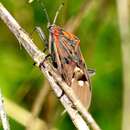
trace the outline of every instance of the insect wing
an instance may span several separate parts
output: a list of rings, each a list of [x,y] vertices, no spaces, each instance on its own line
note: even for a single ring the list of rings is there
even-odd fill
[[[63,74],[65,75],[65,79],[69,82],[72,88],[76,95],[83,104],[85,107],[89,108],[90,103],[91,99],[91,85],[87,69],[84,62],[84,59],[81,53],[79,45],[80,42],[78,38],[74,35],[70,33],[64,31],[63,31],[61,36],[60,34],[60,38],[59,40],[60,46],[58,50],[60,50],[59,53],[61,57],[61,62],[63,65]],[[65,60],[65,57],[67,61],[63,61]]]

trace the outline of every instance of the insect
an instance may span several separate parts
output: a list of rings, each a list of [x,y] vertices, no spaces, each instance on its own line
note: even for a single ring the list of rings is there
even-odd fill
[[[44,10],[48,21],[49,37],[49,41],[46,40],[46,37],[44,33],[40,27],[36,27],[36,31],[38,32],[40,36],[43,40],[45,44],[45,48],[47,48],[52,60],[51,60],[53,64],[62,77],[65,82],[72,88],[77,97],[87,109],[89,108],[91,100],[91,87],[90,76],[94,74],[95,71],[91,69],[87,69],[85,62],[80,50],[80,45],[79,47],[80,42],[79,38],[74,35],[74,34],[67,32],[62,28],[56,25],[55,24],[57,18],[61,8],[62,8],[63,4],[58,8],[52,24],[50,24],[49,16],[48,15],[44,7]]]

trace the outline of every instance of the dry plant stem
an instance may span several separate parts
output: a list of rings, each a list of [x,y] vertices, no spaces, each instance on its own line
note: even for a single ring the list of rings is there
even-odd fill
[[[17,38],[18,40],[23,46],[29,54],[37,64],[39,67],[39,65],[43,60],[45,57],[45,55],[37,48],[33,42],[29,37],[27,34],[20,26],[10,14],[4,7],[0,2],[0,16],[2,20],[6,23],[9,28],[14,34]],[[89,130],[89,129],[86,123],[79,113],[74,109],[71,107],[72,105],[68,97],[64,95],[60,100],[63,105],[68,113],[74,124],[78,130]],[[61,88],[57,85],[56,80],[55,81],[54,77],[50,76],[49,72],[48,67],[44,67],[46,68],[42,68],[42,71],[46,77],[49,81],[51,85],[51,86],[55,93],[58,97],[60,96],[62,92]],[[50,66],[49,62],[44,64],[47,66]],[[59,75],[58,77],[60,77]]]
[[[35,121],[37,117],[38,116],[40,111],[41,111],[42,106],[48,93],[50,89],[50,87],[48,81],[45,79],[44,83],[37,96],[36,97],[32,107],[32,115],[28,122],[29,122],[27,126],[26,125],[26,130],[33,130],[34,128],[33,129],[32,125]]]
[[[32,115],[31,113],[20,106],[17,105],[17,104],[6,98],[4,99],[5,103],[5,109],[8,115],[17,122],[26,127],[28,123],[28,121]],[[44,121],[38,118],[36,118],[34,123],[32,125],[33,129],[36,130],[48,130],[47,125]]]
[[[130,128],[130,114],[129,116],[130,112],[130,59],[129,61],[130,55],[130,32],[129,28],[130,28],[129,24],[130,20],[129,13],[129,1],[127,0],[117,0],[117,5],[118,19],[120,31],[121,41],[122,41],[121,45],[122,49],[122,54],[123,70],[123,80],[124,84],[123,99],[123,117],[122,130],[129,130]]]
[[[71,89],[66,83],[62,81],[61,77],[57,74],[52,66],[46,61],[44,64],[45,66],[45,68],[42,67],[41,70],[49,81],[53,90],[58,97],[60,96],[63,90],[64,90],[67,95],[65,95],[61,98],[60,99],[61,102],[70,116],[77,129],[82,130],[87,130],[89,129],[85,122],[81,116],[78,112],[79,111],[86,120],[89,125],[90,123],[91,128],[94,130],[100,130],[99,126],[96,123],[89,113],[86,110],[80,102],[80,101],[77,100],[76,97]],[[19,41],[25,48],[30,55],[37,64],[39,67],[39,65],[43,60],[45,58],[45,54],[44,54],[39,50],[38,49],[29,37],[18,24],[13,18],[1,4],[0,5],[0,16],[5,23],[7,24],[10,29],[15,35]],[[76,111],[74,108],[73,110],[71,100],[77,109]]]
[[[3,130],[10,130],[9,122],[8,121],[4,107],[4,101],[1,91],[0,92],[0,117],[2,122],[3,128]]]
[[[69,19],[65,26],[65,29],[70,32],[75,32],[80,25],[80,24],[82,21],[82,20],[86,15],[95,5],[95,4],[94,0],[93,1],[89,0],[85,0],[81,6],[81,7],[77,15]]]

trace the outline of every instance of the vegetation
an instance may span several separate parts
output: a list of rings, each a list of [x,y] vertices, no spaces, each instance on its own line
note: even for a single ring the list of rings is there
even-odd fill
[[[112,1],[105,1],[101,0],[99,1],[95,1],[95,4],[91,8],[86,11],[83,18],[78,27],[74,32],[81,40],[80,46],[86,62],[87,66],[96,69],[96,75],[92,79],[92,89],[93,93],[92,100],[92,104],[89,110],[95,119],[103,130],[121,130],[122,108],[122,89],[123,91],[122,67],[121,43],[118,24],[117,11],[116,2],[111,0]],[[37,67],[33,66],[33,62],[24,49],[19,46],[17,40],[4,24],[1,20],[0,23],[0,86],[5,97],[16,103],[21,107],[29,111],[33,111],[34,102],[37,96],[42,89],[48,84],[46,80],[39,71]],[[35,0],[32,4],[26,3],[28,2],[24,0],[20,1],[12,0],[3,1],[2,2],[26,31],[31,34],[32,31],[37,25],[42,27],[46,34],[48,35],[47,25],[47,21],[44,13],[40,7],[39,3]],[[52,90],[47,89],[44,97],[44,101],[39,114],[38,117],[42,119],[47,122],[47,126],[51,129],[64,130],[70,130],[68,129],[76,130],[72,123],[67,114],[61,115],[64,109],[63,108],[57,99]],[[69,19],[75,16],[79,13],[80,8],[84,1],[78,0],[66,0],[63,9],[60,14],[58,18],[57,25],[64,27]],[[60,0],[53,1],[49,0],[47,1],[43,1],[52,22],[56,11],[62,1]],[[21,124],[11,116],[10,121],[11,129],[18,130],[16,129],[22,130],[26,127]],[[37,33],[33,33],[32,37],[35,42],[40,49],[43,50],[44,46]],[[16,111],[16,115],[20,112]]]

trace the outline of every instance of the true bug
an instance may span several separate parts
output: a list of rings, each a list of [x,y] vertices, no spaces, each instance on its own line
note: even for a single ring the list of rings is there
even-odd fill
[[[57,70],[60,74],[65,82],[72,88],[77,97],[88,110],[90,104],[91,98],[91,91],[90,74],[93,74],[94,72],[93,70],[87,69],[86,65],[85,64],[84,59],[81,53],[79,43],[80,45],[80,39],[71,33],[65,31],[60,27],[56,25],[55,24],[57,18],[60,10],[62,8],[63,4],[58,8],[52,24],[50,24],[49,18],[47,12],[45,8],[44,9],[48,22],[49,36],[49,41],[47,41],[44,33],[40,27],[36,27],[36,29],[42,39],[44,40],[46,48],[48,49],[49,53],[51,56],[53,65],[57,68]]]

